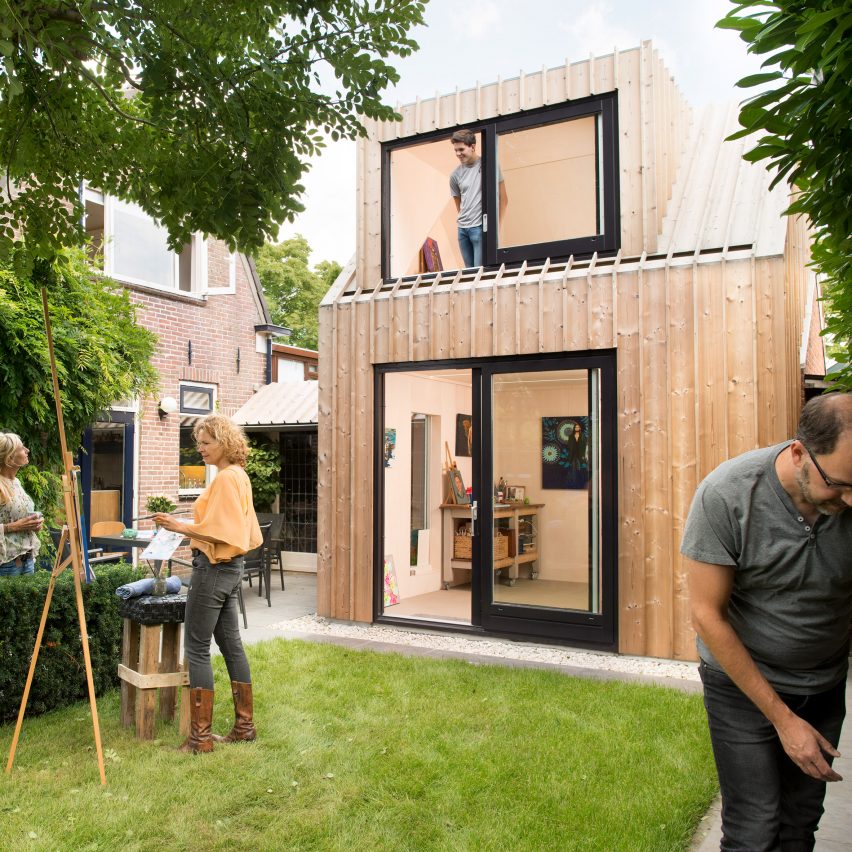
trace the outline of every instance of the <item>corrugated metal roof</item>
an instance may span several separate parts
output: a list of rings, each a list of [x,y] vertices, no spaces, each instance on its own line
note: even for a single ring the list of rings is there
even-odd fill
[[[742,155],[756,144],[754,136],[729,142],[723,140],[741,128],[737,119],[739,108],[735,102],[727,105],[706,107],[691,129],[662,228],[657,253],[664,254],[753,246],[754,256],[783,255],[787,227],[783,212],[789,204],[788,188],[784,180],[770,191],[769,186],[773,176],[762,163],[753,164],[742,159]]]
[[[270,427],[294,425],[315,425],[318,421],[318,382],[314,380],[299,381],[275,382],[264,386],[232,416],[235,422],[247,427]]]

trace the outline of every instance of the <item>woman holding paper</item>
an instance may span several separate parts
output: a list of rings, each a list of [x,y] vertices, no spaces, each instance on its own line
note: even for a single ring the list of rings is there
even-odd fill
[[[38,553],[40,545],[37,533],[42,528],[43,520],[41,514],[34,512],[34,504],[17,477],[18,471],[29,463],[29,451],[16,434],[0,432],[0,576],[15,576],[34,573],[35,558]]]
[[[244,554],[261,544],[262,538],[253,506],[251,484],[244,467],[250,449],[242,429],[225,416],[213,414],[198,423],[192,433],[205,464],[217,467],[217,476],[194,503],[193,522],[183,522],[166,513],[156,513],[153,518],[160,526],[190,538],[193,556],[193,569],[187,599],[185,619],[185,645],[189,663],[191,732],[180,750],[195,753],[212,752],[215,742],[251,741],[256,738],[253,716],[253,700],[250,670],[239,634],[237,591],[242,581]],[[215,639],[225,661],[230,678],[235,709],[235,724],[228,735],[219,738],[212,734],[214,684],[210,653],[210,637]]]

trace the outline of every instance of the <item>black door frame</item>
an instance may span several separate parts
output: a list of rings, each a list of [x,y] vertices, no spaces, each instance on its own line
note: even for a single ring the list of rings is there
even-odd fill
[[[136,414],[132,412],[111,410],[97,419],[99,423],[115,423],[123,425],[123,454],[122,499],[120,509],[122,522],[128,527],[132,526],[134,481],[135,437],[135,422]],[[91,517],[92,467],[93,442],[92,427],[88,426],[85,430],[81,444],[82,451],[78,454],[83,495],[83,513],[89,521]]]
[[[617,648],[617,576],[618,554],[616,398],[616,350],[596,350],[571,353],[545,353],[535,356],[509,356],[405,362],[375,365],[374,373],[373,534],[373,622],[424,627],[432,626],[446,631],[542,638],[577,646],[612,650]],[[492,529],[491,488],[482,487],[493,480],[493,469],[491,431],[482,427],[491,418],[490,391],[485,390],[486,377],[501,372],[592,369],[600,369],[601,463],[600,511],[601,612],[559,611],[557,618],[544,611],[514,608],[483,602],[483,586],[487,584],[490,599],[491,558],[483,559],[481,551],[482,534],[475,535],[472,542],[471,625],[389,616],[383,614],[384,467],[383,449],[385,397],[384,376],[396,372],[420,372],[442,369],[463,369],[472,371],[472,499],[479,507],[477,529]],[[489,497],[483,502],[483,490]]]

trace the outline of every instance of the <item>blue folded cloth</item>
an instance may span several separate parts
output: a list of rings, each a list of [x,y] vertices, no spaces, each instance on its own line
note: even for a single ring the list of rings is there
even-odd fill
[[[147,578],[117,587],[115,591],[116,595],[125,600],[134,597],[151,594],[154,588],[155,578]],[[166,579],[166,594],[177,594],[181,589],[181,577],[171,576]]]

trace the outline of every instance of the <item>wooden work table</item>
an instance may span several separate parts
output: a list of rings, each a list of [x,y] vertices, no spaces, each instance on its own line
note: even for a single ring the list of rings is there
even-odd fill
[[[509,536],[509,551],[507,556],[493,559],[493,570],[499,576],[504,574],[508,584],[513,586],[519,577],[521,566],[528,566],[529,578],[536,579],[539,572],[541,547],[538,524],[540,510],[546,505],[542,503],[494,503],[493,516],[497,527]],[[441,504],[442,520],[442,578],[444,589],[471,581],[472,559],[454,557],[454,541],[457,531],[471,522],[471,506],[467,504]],[[476,534],[481,535],[481,513],[477,521]]]

